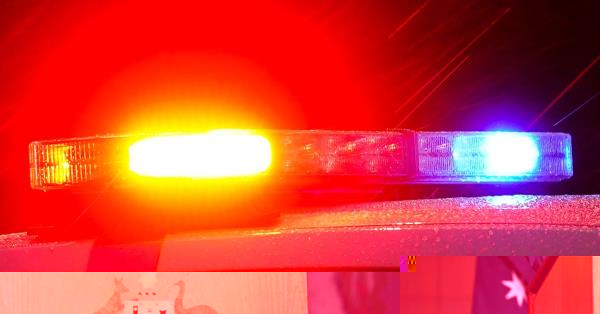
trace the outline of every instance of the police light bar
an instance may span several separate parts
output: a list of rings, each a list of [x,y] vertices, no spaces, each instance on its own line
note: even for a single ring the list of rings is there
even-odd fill
[[[502,182],[561,181],[573,175],[570,135],[562,133],[480,132],[353,131],[290,130],[264,131],[218,130],[200,134],[169,134],[157,136],[104,136],[33,142],[29,145],[31,187],[42,190],[95,184],[117,179],[124,181],[147,177],[160,178],[210,179],[260,176],[283,182],[306,179],[319,180],[352,178],[354,182],[369,184]]]

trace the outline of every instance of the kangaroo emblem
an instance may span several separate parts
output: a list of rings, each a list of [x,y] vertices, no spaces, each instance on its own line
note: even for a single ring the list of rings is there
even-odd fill
[[[93,314],[116,314],[123,310],[124,306],[121,298],[121,294],[129,292],[129,290],[123,283],[123,278],[119,279],[114,278],[114,282],[115,286],[114,289],[114,293],[103,307]]]
[[[174,306],[175,314],[219,314],[212,307],[205,305],[200,305],[189,308],[183,308],[183,299],[185,292],[185,282],[180,280],[173,285],[179,286],[179,291],[177,296],[175,300]]]

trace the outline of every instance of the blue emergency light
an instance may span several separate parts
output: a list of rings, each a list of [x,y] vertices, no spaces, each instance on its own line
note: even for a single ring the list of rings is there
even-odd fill
[[[571,147],[571,139],[568,134],[558,133],[491,132],[418,132],[418,161],[419,177],[425,181],[454,182],[503,182],[526,181],[558,181],[569,178],[573,175]]]

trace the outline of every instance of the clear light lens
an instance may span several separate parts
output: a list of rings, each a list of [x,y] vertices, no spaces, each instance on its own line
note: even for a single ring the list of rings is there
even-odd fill
[[[64,186],[75,185],[106,179],[110,180],[110,176],[114,176],[113,170],[119,155],[119,142],[122,137],[94,137],[90,138],[68,139],[56,141],[34,142],[29,145],[30,173],[31,187],[40,189],[55,188]]]
[[[132,144],[129,148],[129,164],[130,170],[139,175],[153,177],[211,178],[217,178],[254,175],[266,171],[271,164],[272,155],[270,142],[264,137],[246,132],[229,130],[215,131],[204,134],[164,136],[147,138]]]
[[[411,175],[413,133],[404,131],[386,132],[321,131],[291,131],[283,132],[277,136],[282,152],[280,170],[284,175],[303,176],[367,176],[397,178],[407,178]]]

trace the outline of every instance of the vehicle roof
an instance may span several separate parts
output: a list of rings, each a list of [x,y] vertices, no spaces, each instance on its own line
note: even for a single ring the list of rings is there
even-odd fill
[[[504,196],[395,201],[357,204],[313,209],[309,211],[283,214],[276,225],[265,228],[215,230],[168,235],[161,241],[116,245],[95,245],[93,240],[64,243],[36,244],[32,242],[0,249],[0,264],[6,270],[118,270],[179,271],[202,270],[252,270],[395,269],[402,255],[600,255],[600,195],[550,196],[513,195]]]

